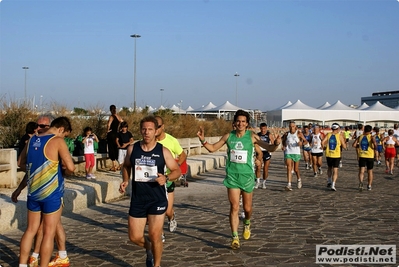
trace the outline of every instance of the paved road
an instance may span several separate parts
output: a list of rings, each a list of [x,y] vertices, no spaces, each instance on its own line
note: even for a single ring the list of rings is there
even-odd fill
[[[357,192],[357,170],[354,151],[348,151],[345,156],[343,168],[341,168],[336,193],[326,189],[326,174],[313,179],[313,173],[304,169],[302,164],[301,168],[304,187],[296,190],[295,183],[293,192],[284,191],[285,182],[284,169],[281,151],[273,154],[268,188],[256,190],[254,196],[254,210],[252,224],[252,236],[250,240],[243,240],[241,249],[234,251],[229,248],[230,236],[226,190],[221,184],[224,174],[224,170],[216,170],[190,182],[188,188],[180,187],[176,189],[176,216],[178,223],[178,230],[174,233],[166,233],[165,251],[162,261],[163,266],[320,266],[315,264],[315,244],[394,244],[398,246],[399,234],[399,179],[398,174],[392,176],[384,174],[384,167],[375,168],[375,181],[372,191]],[[73,214],[62,218],[67,232],[67,249],[73,266],[145,266],[144,250],[128,242],[127,233],[127,212],[130,200],[126,199],[85,210],[78,214]],[[18,258],[18,248],[21,231],[16,230],[0,234],[0,263],[4,266],[17,266]]]

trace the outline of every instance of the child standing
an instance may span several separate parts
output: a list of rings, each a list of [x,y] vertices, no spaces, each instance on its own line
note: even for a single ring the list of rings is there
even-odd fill
[[[96,135],[92,132],[92,128],[87,126],[84,130],[82,143],[84,144],[84,154],[86,165],[85,163],[86,178],[89,179],[95,179],[95,177],[92,172],[93,167],[95,166],[94,145],[94,141],[97,142],[99,141]]]
[[[119,148],[119,152],[118,156],[119,166],[117,169],[119,170],[122,168],[123,164],[127,151],[127,147],[132,144],[134,143],[133,135],[132,134],[128,129],[128,124],[126,121],[122,121],[120,125],[120,129],[121,129],[116,139],[117,147]]]

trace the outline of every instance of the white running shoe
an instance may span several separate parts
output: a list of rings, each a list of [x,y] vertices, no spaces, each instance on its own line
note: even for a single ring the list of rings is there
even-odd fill
[[[297,187],[298,189],[302,188],[302,184],[301,180],[298,180],[297,183]]]
[[[266,188],[266,184],[267,183],[263,182],[262,187],[262,189],[266,189],[267,187]]]
[[[241,213],[241,218],[244,219],[245,219],[245,212],[243,210]]]
[[[176,231],[177,225],[177,221],[175,219],[175,213],[173,216],[173,219],[168,222],[168,227],[170,232],[172,232]]]

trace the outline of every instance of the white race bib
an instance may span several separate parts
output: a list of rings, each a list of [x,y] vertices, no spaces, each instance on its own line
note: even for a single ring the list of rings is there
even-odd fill
[[[230,161],[236,163],[240,163],[242,164],[247,163],[247,151],[245,150],[231,150],[230,153]]]
[[[137,165],[136,163],[135,168],[135,181],[138,182],[155,182],[155,179],[158,177],[157,172],[157,166],[153,166]]]

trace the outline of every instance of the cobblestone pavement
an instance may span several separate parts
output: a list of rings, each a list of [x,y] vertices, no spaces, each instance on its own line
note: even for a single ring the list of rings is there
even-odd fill
[[[314,179],[312,170],[305,170],[303,162],[301,166],[303,189],[297,189],[294,181],[292,193],[284,191],[285,181],[285,170],[281,152],[273,153],[267,189],[257,189],[254,193],[254,209],[252,223],[252,235],[249,241],[241,239],[242,247],[238,250],[229,249],[230,235],[228,215],[229,206],[225,188],[222,184],[224,173],[222,169],[207,173],[195,180],[191,180],[187,188],[177,187],[175,208],[178,228],[175,233],[167,232],[165,223],[166,240],[162,260],[162,266],[319,266],[315,264],[315,244],[333,244],[398,245],[399,219],[399,180],[398,173],[392,176],[385,174],[383,166],[375,167],[375,180],[371,191],[358,192],[357,168],[354,150],[345,152],[343,166],[340,170],[335,192],[326,189],[326,167],[323,174]],[[78,214],[65,215],[62,220],[67,232],[67,247],[72,266],[145,266],[145,250],[130,243],[127,236],[127,214],[129,203],[128,198],[88,209]],[[22,232],[18,230],[0,234],[0,264],[4,266],[18,266],[19,242]]]

